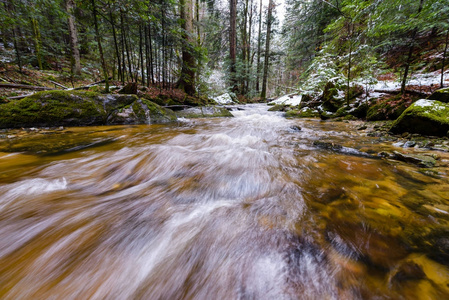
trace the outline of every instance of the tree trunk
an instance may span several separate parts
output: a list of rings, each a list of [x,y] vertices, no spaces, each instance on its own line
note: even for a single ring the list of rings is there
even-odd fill
[[[122,36],[124,44],[124,48],[126,51],[126,57],[128,64],[128,73],[131,78],[131,81],[134,81],[131,64],[130,53],[129,45],[125,32],[126,32],[125,27],[125,25],[123,15],[123,10],[120,10],[120,16],[121,24]]]
[[[122,82],[123,84],[124,82],[124,78],[122,73],[122,69],[121,56],[118,43],[117,36],[114,19],[112,13],[111,9],[109,12],[109,14],[112,28],[114,44],[117,61],[118,76]]]
[[[242,95],[245,95],[246,92],[245,89],[247,77],[246,67],[247,53],[247,46],[248,40],[247,28],[248,8],[248,4],[249,4],[248,0],[245,0],[244,13],[243,19],[242,34],[242,62],[245,64],[242,73],[242,77],[240,90]]]
[[[150,69],[151,82],[154,86],[154,70],[153,53],[152,40],[151,25],[149,22],[148,27],[148,35],[149,45],[150,63],[149,65]]]
[[[230,78],[231,90],[234,91],[237,89],[236,70],[236,12],[237,0],[230,0],[230,31],[229,35],[230,43]]]
[[[97,13],[96,10],[95,0],[91,0],[93,17],[94,17],[94,23],[96,38],[100,55],[101,64],[102,66],[105,83],[105,90],[107,94],[109,91],[109,80],[106,63],[104,58],[100,35],[98,27]]]
[[[441,73],[441,79],[440,88],[443,88],[444,86],[444,76],[445,62],[447,53],[449,38],[449,27],[447,30],[445,44],[445,48],[443,54],[442,64]]]
[[[195,58],[192,52],[194,47],[195,42],[193,36],[193,21],[192,0],[180,0],[180,8],[182,25],[181,26],[183,30],[182,34],[182,38],[184,41],[182,47],[182,66],[180,78],[178,82],[177,86],[185,91],[189,95],[193,95],[196,93],[195,82],[195,77],[196,65]]]
[[[33,35],[34,40],[36,55],[39,70],[41,70],[43,69],[42,62],[42,54],[41,49],[42,47],[41,36],[38,23],[36,19],[32,18],[31,23],[32,21]]]
[[[148,88],[150,84],[150,61],[148,36],[148,28],[145,24],[144,27],[144,34],[145,52],[145,56],[146,74],[146,82]]]
[[[413,54],[415,43],[415,39],[418,32],[419,31],[416,27],[413,31],[411,39],[411,43],[405,67],[402,81],[401,86],[401,94],[405,94],[406,83],[410,66],[412,61]],[[418,11],[418,16],[421,12],[423,7],[424,0],[420,0],[420,3]]]
[[[140,57],[141,73],[141,82],[144,87],[145,85],[145,74],[144,65],[143,46],[143,42],[142,29],[142,25],[139,25],[139,53]]]
[[[268,14],[267,19],[266,44],[264,62],[264,69],[262,86],[261,97],[262,100],[266,100],[267,84],[268,74],[270,50],[270,38],[271,34],[272,16],[273,4],[273,0],[269,0]]]
[[[261,38],[262,32],[261,34],[262,28],[262,0],[260,0],[259,19],[258,41],[257,53],[257,57],[256,76],[256,92],[259,93],[260,89],[260,67],[261,45]]]
[[[80,52],[79,53],[78,37],[76,27],[75,18],[73,14],[74,9],[75,5],[74,0],[66,0],[66,9],[68,16],[68,23],[70,40],[71,54],[71,69],[73,74],[77,75],[81,75]]]
[[[347,107],[349,107],[350,97],[350,82],[351,78],[352,58],[352,34],[354,29],[354,25],[352,20],[350,20],[350,22],[348,25],[348,36],[349,48],[348,67],[347,83],[346,100],[347,104],[346,102]],[[352,29],[351,27],[352,24]]]

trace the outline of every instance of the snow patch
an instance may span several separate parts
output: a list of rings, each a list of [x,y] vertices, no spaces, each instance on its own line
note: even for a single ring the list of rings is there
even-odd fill
[[[437,104],[435,100],[433,100],[421,99],[414,103],[414,106],[423,107],[431,107],[432,109],[439,110],[444,110],[445,108],[446,107]]]
[[[282,104],[287,105],[296,106],[300,104],[302,99],[302,95],[292,94],[288,94],[290,95],[285,95],[278,98],[268,103],[271,104]]]
[[[235,103],[229,93],[226,93],[219,96],[213,98],[213,100],[219,104],[233,104]]]

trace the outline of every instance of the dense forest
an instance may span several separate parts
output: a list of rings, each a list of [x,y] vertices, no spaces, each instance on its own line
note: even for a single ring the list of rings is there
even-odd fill
[[[322,91],[329,81],[344,92],[349,102],[352,87],[373,85],[382,77],[394,78],[401,83],[401,92],[405,93],[407,82],[413,72],[441,70],[441,86],[443,86],[449,36],[449,4],[448,0],[390,1],[368,0],[322,0],[310,1],[288,0],[284,3],[274,0],[208,0],[157,0],[153,1],[123,0],[116,1],[104,0],[1,0],[0,5],[0,30],[1,64],[14,63],[21,73],[28,69],[57,71],[68,82],[74,84],[81,79],[104,80],[106,92],[113,83],[135,82],[144,87],[155,87],[161,90],[183,91],[192,96],[214,96],[226,91],[235,93],[240,100],[260,100],[292,92],[313,93]]]

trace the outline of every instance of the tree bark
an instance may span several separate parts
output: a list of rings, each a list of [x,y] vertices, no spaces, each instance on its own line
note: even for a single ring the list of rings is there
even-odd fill
[[[260,0],[259,19],[258,41],[257,53],[257,57],[256,76],[256,92],[259,93],[260,89],[260,67],[261,45],[261,38],[262,32],[261,34],[262,28],[262,0]]]
[[[195,41],[193,37],[193,21],[192,0],[180,0],[180,5],[182,28],[182,38],[184,42],[182,46],[182,64],[181,75],[179,80],[177,86],[185,91],[189,95],[194,95],[196,92],[195,83],[195,79],[196,63],[195,58],[192,52],[193,50]]]
[[[52,88],[38,86],[34,86],[21,84],[14,84],[4,83],[0,83],[0,88],[11,88],[24,89],[40,91],[51,90],[55,90]]]
[[[68,23],[70,40],[71,54],[71,65],[72,73],[76,75],[81,75],[80,52],[79,53],[78,37],[76,27],[75,18],[73,14],[74,9],[75,5],[74,0],[66,0],[66,10],[68,14]]]
[[[112,10],[110,10],[109,13],[111,24],[113,36],[115,50],[117,61],[118,66],[117,67],[118,72],[118,76],[122,82],[123,84],[124,82],[124,78],[122,72],[122,67],[121,56],[118,43],[117,36],[114,19],[112,14]]]
[[[346,102],[347,107],[349,107],[350,97],[350,82],[351,78],[352,58],[352,36],[354,29],[354,24],[352,19],[350,19],[350,23],[348,25],[348,36],[349,48],[348,67],[347,83],[346,100],[347,104]]]
[[[35,47],[37,61],[39,70],[41,70],[43,69],[42,60],[42,53],[41,48],[42,50],[42,45],[41,36],[38,23],[36,19],[32,17],[31,21],[33,30],[33,36]]]
[[[142,29],[142,25],[139,25],[139,53],[140,57],[141,73],[141,82],[144,87],[145,85],[145,74],[144,65],[143,46],[143,40]]]
[[[230,31],[229,35],[230,43],[230,78],[231,90],[234,91],[237,89],[236,72],[236,12],[237,0],[230,0]]]
[[[416,37],[418,30],[416,27],[413,31],[411,39],[411,44],[409,48],[409,51],[405,67],[402,81],[401,86],[401,94],[405,93],[407,77],[408,77],[409,70],[412,60],[415,43],[414,41]],[[418,16],[421,12],[423,7],[424,0],[420,0],[420,3],[418,11]]]
[[[91,0],[93,17],[94,17],[94,24],[97,42],[100,55],[101,64],[102,66],[105,83],[105,90],[108,94],[109,90],[109,80],[106,63],[104,58],[100,35],[98,27],[98,23],[97,16],[95,0]]]
[[[441,79],[440,88],[443,88],[444,86],[444,76],[445,62],[447,53],[449,38],[449,27],[447,30],[445,44],[445,48],[443,54],[442,64],[441,73]]]
[[[266,45],[265,49],[264,66],[264,70],[262,86],[261,97],[262,100],[266,100],[267,84],[268,75],[270,50],[270,44],[271,30],[272,20],[273,0],[269,0],[268,12],[267,21]]]

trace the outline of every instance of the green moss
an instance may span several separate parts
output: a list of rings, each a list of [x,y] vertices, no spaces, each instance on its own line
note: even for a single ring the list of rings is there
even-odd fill
[[[446,136],[449,129],[449,105],[438,101],[427,100],[432,103],[432,106],[421,106],[419,102],[415,103],[405,110],[401,116],[392,124],[390,131],[394,133],[401,133],[406,132],[423,134],[427,135]]]
[[[140,101],[136,101],[132,104],[132,108],[134,113],[141,122],[145,122],[146,118],[145,110],[144,110],[142,106],[142,102]]]
[[[288,118],[312,118],[319,117],[319,113],[309,108],[304,108],[306,109],[298,110],[291,110],[286,112],[285,115]]]
[[[277,104],[272,107],[267,110],[269,111],[285,111],[286,107],[286,105],[282,104]]]
[[[80,125],[100,124],[105,120],[106,114],[102,106],[96,99],[98,93],[86,92],[47,91],[36,93],[23,99],[15,101],[5,104],[0,107],[0,128],[7,128],[41,126]]]
[[[427,98],[433,100],[437,100],[441,102],[449,103],[449,88],[446,88],[435,91],[432,95],[431,95]]]
[[[401,101],[401,95],[396,95],[396,96],[376,104],[370,107],[367,111],[366,117],[368,121],[375,121],[386,120],[390,119],[391,120],[396,119],[405,111],[406,107],[406,102]]]

